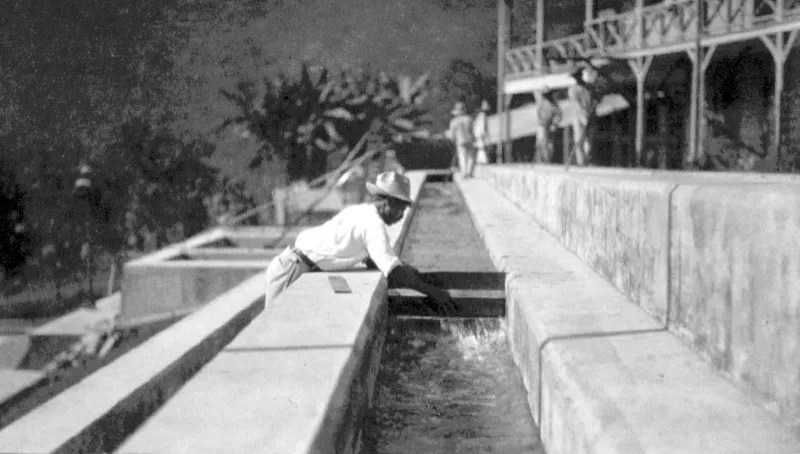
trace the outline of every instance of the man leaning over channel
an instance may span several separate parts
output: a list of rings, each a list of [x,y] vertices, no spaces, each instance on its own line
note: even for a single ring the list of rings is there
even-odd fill
[[[364,261],[371,267],[377,267],[393,286],[414,289],[431,297],[439,305],[450,308],[452,301],[448,293],[424,281],[415,268],[401,262],[394,250],[390,241],[387,227],[401,220],[407,207],[413,203],[410,197],[410,183],[407,177],[396,172],[386,172],[377,176],[375,183],[366,182],[367,191],[375,196],[375,201],[346,207],[335,216],[321,225],[304,230],[297,236],[294,246],[288,247],[270,262],[266,275],[266,304],[270,302],[304,273],[310,271],[333,271],[349,269]]]

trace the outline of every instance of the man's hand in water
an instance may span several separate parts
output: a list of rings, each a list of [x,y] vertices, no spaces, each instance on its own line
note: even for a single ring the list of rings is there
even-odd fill
[[[390,287],[393,288],[401,287],[414,289],[430,297],[436,305],[446,311],[450,311],[454,310],[455,305],[448,293],[440,288],[425,281],[414,267],[406,264],[401,264],[394,269],[390,274],[389,279]]]
[[[446,313],[452,314],[456,312],[456,307],[454,302],[448,292],[444,290],[436,288],[436,291],[430,294],[429,295],[433,302]]]

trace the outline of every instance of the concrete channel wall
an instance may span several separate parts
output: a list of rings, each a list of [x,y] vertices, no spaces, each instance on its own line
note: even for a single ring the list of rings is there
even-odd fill
[[[733,384],[641,307],[632,303],[627,296],[538,224],[532,215],[520,209],[487,181],[480,178],[456,179],[473,220],[497,268],[506,274],[507,322],[510,347],[528,393],[528,403],[548,454],[661,454],[797,454],[800,450],[800,434],[763,406],[764,402]]]
[[[477,175],[488,182],[613,285],[742,388],[754,393],[791,425],[800,425],[800,254],[800,178],[794,176],[727,173],[696,173],[572,168],[566,171],[560,166],[531,165],[491,166],[478,166]]]
[[[181,279],[162,282],[164,263],[179,257],[213,256],[213,268],[226,268],[218,256],[226,254],[237,257],[226,266],[241,267],[243,257],[247,267],[265,266],[264,253],[245,250],[262,247],[282,234],[281,228],[215,228],[187,241],[141,258],[130,267],[140,288],[129,282],[127,300],[123,292],[123,313],[129,315],[129,324],[178,315],[175,306],[188,310],[181,320],[85,379],[47,401],[0,431],[0,452],[26,453],[179,452],[250,453],[254,452],[309,453],[326,452],[349,453],[359,451],[362,422],[370,406],[388,318],[386,282],[377,271],[357,270],[345,273],[308,273],[265,309],[263,270],[238,283],[225,279],[205,293],[194,291],[191,276],[202,276],[191,270],[203,265],[203,261],[189,260],[177,266],[188,270]],[[409,209],[401,222],[389,227],[390,238],[399,252],[414,212]],[[344,276],[353,292],[349,294],[334,294],[327,281],[330,275]],[[417,198],[427,173],[410,171],[412,198]],[[153,287],[169,289],[168,297],[145,288],[148,274],[158,284]]]
[[[286,230],[274,227],[249,227],[245,228],[215,227],[186,240],[125,263],[121,286],[121,310],[118,323],[125,326],[140,325],[171,318],[179,318],[200,308],[216,297],[248,278],[264,270],[271,259],[280,252],[280,248],[264,248],[265,245],[278,238],[284,238],[283,244],[296,238],[297,229]]]

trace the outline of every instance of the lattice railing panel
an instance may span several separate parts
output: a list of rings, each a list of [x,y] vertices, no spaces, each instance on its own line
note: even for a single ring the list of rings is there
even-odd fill
[[[773,0],[754,0],[754,13],[754,17],[771,16],[775,15],[777,8],[777,1]]]
[[[630,13],[615,14],[604,14],[597,18],[587,22],[586,27],[587,32],[594,42],[594,47],[598,49],[602,52],[609,52],[628,49],[632,45],[637,36],[636,17]]]
[[[521,73],[549,73],[551,68],[551,62],[560,63],[587,58],[591,55],[593,49],[589,46],[594,42],[585,34],[578,34],[552,40],[543,43],[542,49],[544,64],[544,68],[538,68],[536,60],[536,46],[524,46],[509,50],[506,55],[506,70],[509,75]]]
[[[613,54],[684,43],[695,39],[698,27],[697,0],[667,0],[660,3],[621,13],[608,10],[599,12],[598,17],[586,22],[585,27],[586,33],[552,40],[542,44],[544,68],[537,68],[535,46],[528,46],[512,49],[506,56],[508,74],[521,73],[548,73],[556,66],[560,66],[573,60],[591,57],[613,56]],[[703,0],[702,30],[705,36],[719,35],[747,30],[752,26],[762,27],[769,26],[770,22],[800,20],[800,0]],[[777,7],[782,5],[783,17],[777,17],[781,9]]]
[[[678,0],[654,5],[642,8],[643,45],[648,46],[681,42],[694,36],[696,32],[697,8],[694,0]],[[635,16],[635,12],[631,13]]]

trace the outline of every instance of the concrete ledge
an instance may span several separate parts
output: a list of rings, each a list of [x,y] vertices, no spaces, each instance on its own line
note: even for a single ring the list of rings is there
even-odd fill
[[[269,260],[247,261],[227,261],[219,260],[203,261],[188,260],[134,265],[126,265],[121,286],[122,300],[120,319],[120,325],[133,325],[146,322],[152,318],[178,317],[191,312],[206,304],[214,298],[231,289],[246,279],[264,270],[268,264]]]
[[[480,169],[480,175],[493,183],[503,195],[523,209],[568,249],[572,251],[660,322],[666,322],[668,302],[669,236],[670,196],[676,185],[668,180],[648,178],[610,178],[601,174],[586,172],[580,174],[560,172],[548,167],[523,170],[519,168],[507,169],[496,165]]]
[[[569,174],[582,176],[638,178],[650,181],[656,179],[666,179],[681,184],[711,184],[718,182],[723,184],[740,183],[795,184],[800,184],[800,175],[794,174],[765,173],[753,172],[719,172],[645,169],[610,167],[580,167],[572,166],[568,169],[559,164],[544,164],[519,163],[515,164],[489,165],[478,165],[475,169],[489,169],[493,172],[504,169],[507,171],[517,173],[521,171],[529,172],[534,169],[538,172],[556,174]]]
[[[379,272],[342,273],[354,293],[334,294],[327,281],[328,273],[310,273],[303,276],[280,296],[228,345],[163,408],[121,446],[117,453],[155,452],[160,453],[197,452],[241,453],[264,452],[287,453],[328,452],[355,452],[364,409],[370,406],[388,318],[385,304],[386,286]]]
[[[774,404],[777,411],[800,430],[800,254],[800,192],[796,186],[777,185],[697,186],[684,184],[675,191],[672,202],[672,328],[679,336],[731,379],[746,386]]]
[[[541,429],[541,437],[549,453],[742,453],[800,453],[800,438],[750,396],[737,389],[667,331],[665,325],[658,323],[574,255],[485,181],[456,179],[466,203],[498,269],[507,273],[509,335],[513,356],[521,371],[527,388],[531,410]]]
[[[777,415],[800,430],[800,294],[798,283],[800,264],[795,252],[800,246],[800,218],[797,214],[799,175],[704,172],[671,172],[624,169],[572,168],[567,172],[562,166],[534,165],[480,166],[476,173],[493,184],[500,193],[529,215],[554,237],[656,319],[740,387],[760,397]]]
[[[127,433],[146,419],[179,389],[181,385],[231,340],[263,307],[263,273],[243,282],[235,292],[226,293],[198,311],[158,334],[148,341],[45,403],[0,431],[0,451],[20,454],[106,452],[113,450]]]
[[[121,282],[122,294],[120,324],[128,326],[184,316],[253,275],[265,269],[271,259],[282,251],[283,247],[270,247],[277,241],[284,247],[294,241],[299,229],[269,226],[259,227],[228,227],[212,228],[184,241],[140,257],[125,264]]]

